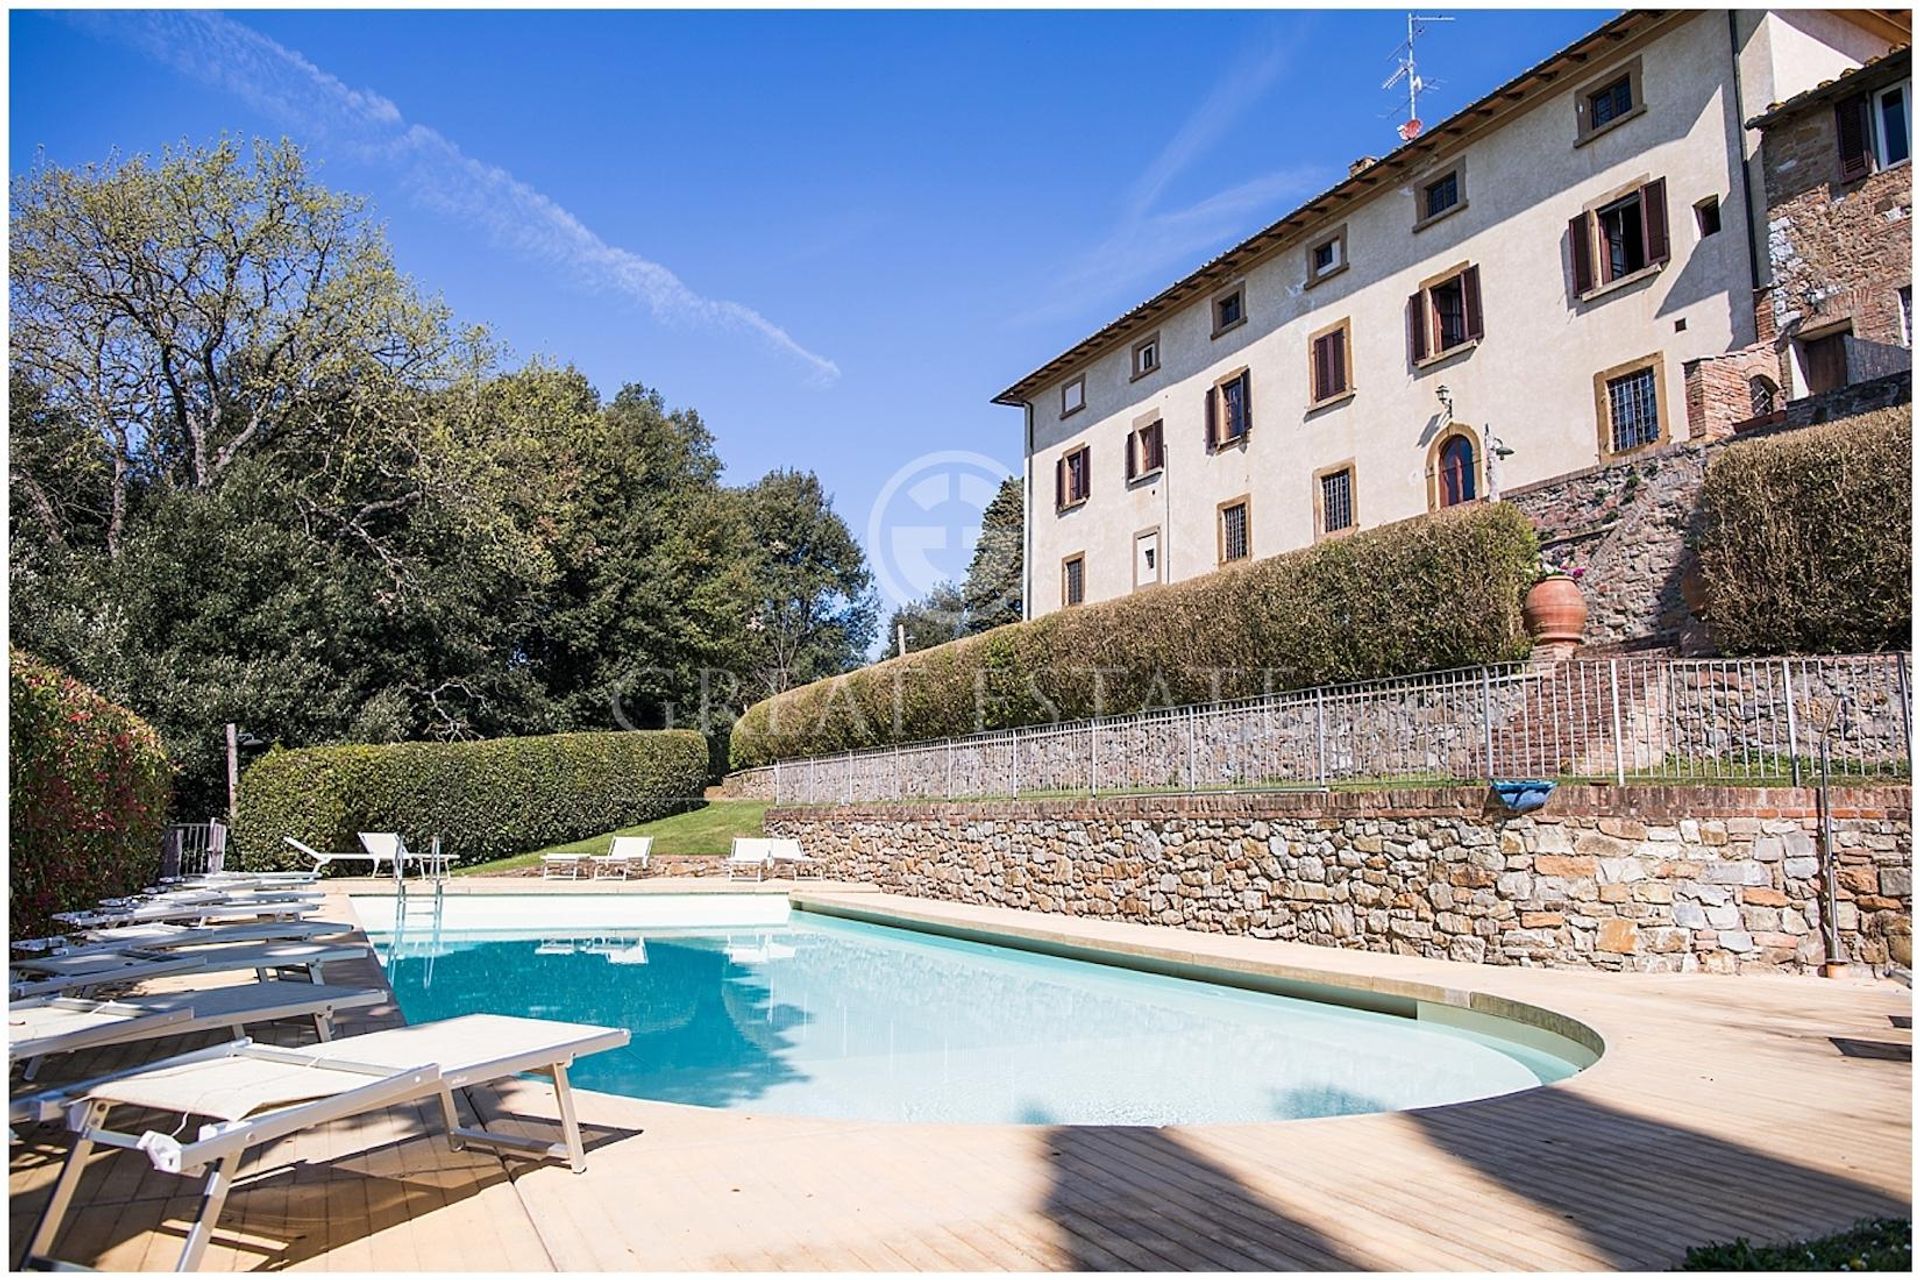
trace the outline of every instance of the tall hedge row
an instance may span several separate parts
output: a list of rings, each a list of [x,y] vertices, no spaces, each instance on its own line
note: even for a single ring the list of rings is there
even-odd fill
[[[1867,651],[1907,645],[1912,634],[1912,407],[1906,404],[1783,435],[1727,446],[1709,466],[1702,490],[1697,547],[1710,634],[1722,652],[1750,655]]]
[[[158,872],[173,773],[157,733],[131,712],[19,649],[10,648],[10,737],[9,930],[15,939],[47,932],[53,913],[90,906],[98,899],[149,885]]]
[[[1515,658],[1527,650],[1519,606],[1539,567],[1536,537],[1526,517],[1506,504],[1491,504],[1403,522],[1171,585],[1006,626],[785,692],[750,707],[731,731],[732,767],[748,768],[784,759],[1052,721],[1203,702],[1333,681],[1380,677]]]
[[[481,861],[525,852],[651,820],[685,807],[703,794],[708,774],[707,741],[695,731],[667,731],[578,733],[465,742],[335,746],[271,751],[252,765],[241,779],[234,838],[248,869],[295,865],[302,861],[281,839],[288,834],[320,850],[357,851],[359,831],[399,831],[413,850],[424,852],[435,833],[461,862]]]

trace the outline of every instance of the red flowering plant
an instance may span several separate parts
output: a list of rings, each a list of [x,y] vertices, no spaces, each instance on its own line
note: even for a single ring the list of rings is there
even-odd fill
[[[156,873],[174,773],[158,734],[136,715],[18,648],[10,648],[9,930],[14,939],[48,932],[54,912],[77,909],[151,882]]]

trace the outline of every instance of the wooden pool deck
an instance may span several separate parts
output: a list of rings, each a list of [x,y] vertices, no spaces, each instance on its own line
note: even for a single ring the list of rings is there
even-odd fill
[[[247,1166],[208,1254],[207,1269],[498,1270],[1665,1269],[1691,1245],[1743,1235],[1772,1240],[1831,1231],[1866,1216],[1911,1213],[1911,993],[1893,982],[1760,976],[1626,975],[1476,966],[950,904],[809,884],[802,895],[822,905],[884,910],[937,925],[1025,932],[1043,939],[1459,1000],[1469,990],[1551,1009],[1598,1032],[1608,1049],[1596,1066],[1552,1088],[1429,1110],[1280,1123],[1165,1127],[904,1125],[799,1119],[579,1094],[590,1150],[586,1174],[451,1149],[428,1127],[430,1108],[409,1107],[278,1142]],[[138,1153],[97,1156],[58,1254],[112,1269],[167,1268],[178,1250],[191,1186],[153,1173]],[[11,1150],[10,1211],[15,1263],[65,1147],[51,1126],[30,1132]],[[469,1090],[465,1101],[508,1131],[551,1134],[554,1108],[543,1086]],[[329,981],[381,983],[375,963],[331,968]],[[715,888],[712,881],[636,881],[636,891]],[[135,1059],[125,1052],[71,1065],[90,1074]],[[569,887],[519,879],[510,891],[566,891]],[[397,1020],[389,1007],[368,1011],[363,1026]],[[141,1058],[186,1047],[154,1041]]]

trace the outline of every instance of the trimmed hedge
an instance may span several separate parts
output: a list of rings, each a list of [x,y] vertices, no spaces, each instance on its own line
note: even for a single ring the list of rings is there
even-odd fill
[[[1697,546],[1709,631],[1717,647],[1728,654],[1753,655],[1870,651],[1906,646],[1912,634],[1912,433],[1910,404],[1776,436],[1728,446],[1710,464],[1703,485]]]
[[[134,714],[19,649],[10,647],[10,743],[9,930],[16,939],[48,932],[53,913],[88,907],[100,899],[147,886],[157,876],[173,773],[158,734]]]
[[[1490,504],[1410,520],[1164,587],[999,628],[788,691],[750,707],[732,729],[731,762],[737,770],[786,759],[1033,724],[1250,696],[1273,690],[1509,660],[1527,652],[1520,605],[1539,568],[1536,536],[1526,517],[1507,504]]]
[[[444,850],[463,862],[492,860],[649,821],[698,802],[708,778],[708,749],[703,735],[685,730],[577,733],[464,742],[334,746],[271,751],[247,769],[240,786],[234,838],[248,869],[305,864],[281,839],[289,834],[319,850],[358,851],[361,831],[399,831],[412,851],[425,852],[432,835],[441,835]]]

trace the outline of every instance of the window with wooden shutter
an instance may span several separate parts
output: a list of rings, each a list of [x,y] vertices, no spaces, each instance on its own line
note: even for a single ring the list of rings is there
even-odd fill
[[[1439,358],[1484,338],[1484,317],[1478,269],[1476,265],[1463,265],[1450,272],[1429,281],[1408,302],[1408,318],[1410,354],[1415,364]]]
[[[1591,292],[1595,284],[1593,268],[1593,223],[1591,214],[1583,212],[1570,221],[1568,231],[1570,260],[1573,278],[1574,293],[1578,296]]]
[[[1654,179],[1609,202],[1580,215],[1568,225],[1576,295],[1584,296],[1662,265],[1671,259],[1671,240],[1668,216],[1666,179]]]
[[[1667,262],[1670,258],[1670,247],[1665,178],[1658,178],[1641,187],[1639,196],[1646,264],[1653,265]]]
[[[1216,450],[1241,441],[1249,434],[1251,423],[1250,378],[1248,371],[1243,369],[1217,383],[1207,395],[1207,432],[1208,448]]]
[[[1839,179],[1842,183],[1857,181],[1869,175],[1873,166],[1872,134],[1869,96],[1865,94],[1849,96],[1836,104],[1836,127],[1839,155]]]
[[[1066,465],[1065,456],[1056,460],[1056,510],[1063,509],[1066,505],[1066,483],[1065,479]]]
[[[1090,493],[1090,449],[1085,445],[1064,455],[1057,464],[1057,506],[1061,509],[1076,506],[1086,500]]]
[[[1127,452],[1127,474],[1129,481],[1155,474],[1163,468],[1163,426],[1159,419],[1138,427],[1130,433]]]
[[[1350,338],[1350,321],[1344,319],[1337,324],[1313,336],[1310,340],[1310,391],[1313,405],[1318,406],[1345,397],[1351,393],[1348,345]]]

